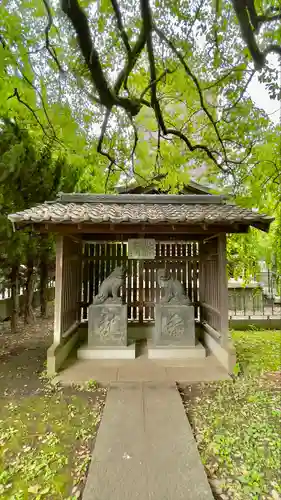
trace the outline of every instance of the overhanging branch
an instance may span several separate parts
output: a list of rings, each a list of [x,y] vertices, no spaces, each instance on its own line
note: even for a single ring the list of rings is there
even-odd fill
[[[222,149],[225,163],[227,163],[227,156],[224,144],[222,140],[216,123],[211,114],[207,108],[204,101],[203,93],[198,80],[186,63],[184,58],[180,52],[170,40],[166,36],[161,30],[154,26],[155,31],[158,35],[161,40],[165,42],[176,56],[182,65],[186,73],[192,80],[196,88],[199,98],[201,107],[204,112],[208,118],[214,128],[217,137]]]
[[[123,24],[121,12],[119,6],[117,2],[117,0],[111,0],[111,2],[115,15],[117,21],[117,25],[122,39],[125,47],[128,54],[129,56],[131,53],[131,48],[129,42],[128,36],[126,32]]]
[[[87,18],[84,12],[80,6],[77,0],[61,0],[61,6],[63,11],[71,22],[74,29],[77,35],[78,43],[82,54],[90,72],[92,80],[96,88],[102,105],[111,110],[114,105],[121,107],[127,111],[133,116],[137,115],[139,112],[141,107],[139,102],[135,100],[123,97],[118,97],[116,91],[114,92],[110,89],[102,67],[98,53],[92,41],[90,30]],[[120,89],[123,81],[122,81],[120,87]]]
[[[157,79],[153,47],[152,38],[152,19],[150,7],[149,0],[141,0],[141,11],[143,22],[144,28],[147,34],[147,49],[149,62],[150,72],[151,103],[151,105],[154,110],[157,121],[164,135],[166,135],[166,128],[160,107],[159,102],[157,98]]]
[[[232,2],[240,27],[242,37],[246,44],[249,50],[257,70],[261,70],[265,64],[267,55],[273,52],[281,56],[281,45],[271,44],[262,52],[257,43],[255,36],[258,32],[261,25],[265,22],[275,21],[281,19],[281,13],[275,15],[271,17],[267,15],[262,16],[258,16],[255,5],[254,0],[232,0]]]
[[[43,125],[40,121],[35,112],[30,106],[29,104],[22,100],[18,92],[18,89],[16,88],[15,87],[14,92],[10,97],[9,95],[8,100],[13,98],[16,97],[18,101],[19,102],[25,106],[32,114],[36,121],[40,127],[44,134],[44,135],[48,136],[48,135]]]
[[[175,129],[167,129],[166,132],[167,135],[173,135],[179,138],[187,145],[188,149],[192,152],[198,150],[204,151],[208,157],[208,158],[212,160],[219,169],[225,172],[225,169],[218,162],[212,151],[206,146],[197,144],[193,145],[189,139],[180,131]]]
[[[53,24],[53,19],[50,6],[48,0],[43,0],[44,5],[47,13],[48,19],[47,24],[44,31],[45,31],[46,48],[48,52],[52,58],[55,62],[58,68],[61,73],[64,73],[63,69],[58,59],[55,48],[51,45],[49,37],[49,33]]]

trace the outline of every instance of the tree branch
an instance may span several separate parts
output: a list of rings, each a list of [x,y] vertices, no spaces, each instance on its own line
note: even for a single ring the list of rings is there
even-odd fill
[[[263,67],[265,62],[265,58],[258,46],[251,26],[249,15],[247,8],[247,3],[243,0],[231,0],[238,19],[240,26],[241,34],[250,52],[254,62],[257,70],[259,70]]]
[[[152,19],[150,7],[149,0],[141,0],[141,11],[143,22],[144,28],[147,34],[147,43],[146,41],[149,62],[150,70],[150,76],[151,98],[151,105],[154,110],[156,117],[162,131],[166,136],[166,129],[164,121],[157,96],[157,79],[156,72],[154,55],[152,39]]]
[[[48,136],[44,127],[37,116],[34,110],[30,107],[28,103],[27,103],[21,99],[17,88],[15,88],[13,94],[6,99],[8,100],[16,97],[19,103],[20,102],[22,104],[31,112],[35,119],[38,124],[42,130],[44,134],[44,135]]]
[[[159,174],[159,167],[160,167],[159,163],[159,159],[161,156],[161,130],[159,125],[158,123],[158,127],[157,144],[157,151],[155,161],[155,165],[154,169],[156,170],[157,174]]]
[[[97,148],[98,153],[108,158],[112,164],[115,164],[115,159],[112,158],[109,153],[104,152],[102,149],[102,145],[106,129],[111,112],[111,110],[107,109],[105,113],[104,120],[101,128],[101,132]]]
[[[164,33],[159,29],[155,25],[154,28],[160,39],[166,43],[177,57],[184,68],[186,73],[192,80],[197,90],[200,102],[201,107],[206,115],[213,126],[217,137],[221,145],[224,156],[225,163],[227,163],[227,154],[216,123],[211,114],[207,108],[205,104],[202,91],[198,80],[196,76],[195,76],[187,65],[182,55],[170,40],[168,40]]]
[[[118,94],[123,84],[126,88],[128,78],[136,63],[140,55],[146,44],[147,34],[143,24],[138,38],[134,46],[131,51],[130,56],[128,53],[128,58],[127,62],[124,67],[120,72],[117,78],[114,88],[115,93]]]
[[[121,12],[118,5],[117,0],[111,0],[111,3],[116,17],[117,23],[118,28],[125,47],[128,54],[129,56],[131,53],[131,48],[129,42],[128,37],[123,24]]]
[[[245,0],[245,2],[249,15],[250,20],[253,27],[253,31],[257,33],[258,33],[260,28],[262,24],[272,22],[281,19],[281,14],[280,9],[276,9],[279,11],[279,14],[274,15],[270,15],[272,14],[272,8],[269,9],[268,14],[260,15],[258,15],[256,9],[255,5],[254,0]]]
[[[275,53],[281,56],[281,45],[279,46],[276,44],[270,44],[264,51],[265,58],[269,53]]]
[[[9,46],[5,43],[5,49],[9,51],[9,55],[13,58],[15,64],[23,79],[35,92],[39,98],[43,109],[44,114],[52,132],[52,136],[49,138],[55,141],[62,146],[64,146],[62,142],[58,139],[53,125],[48,114],[45,102],[42,94],[29,78],[26,75],[23,71],[21,65],[15,57]],[[23,101],[19,96],[17,89],[15,89],[14,94],[8,98],[17,97],[18,100],[27,107],[31,111],[37,122],[40,126],[45,135],[49,136],[48,135],[45,130],[41,123],[39,123],[39,120],[33,109]],[[33,71],[34,70],[30,61],[28,61]]]
[[[131,153],[130,154],[131,163],[132,167],[132,171],[133,175],[137,175],[141,178],[145,180],[141,175],[135,172],[135,164],[134,159],[135,153],[139,138],[137,128],[134,122],[132,117],[128,114],[128,117],[130,121],[133,128],[134,134],[134,141]]]
[[[0,33],[0,42],[3,48],[5,49],[6,47],[6,43],[4,38]]]
[[[142,93],[141,92],[140,100],[142,103],[142,99],[144,96],[148,91],[151,87],[152,84],[156,84],[164,78],[167,74],[171,74],[175,72],[175,70],[171,70],[167,68],[166,68],[157,79],[152,82],[150,82],[148,86],[144,89]]]
[[[281,13],[279,14],[278,14],[271,16],[264,15],[258,16],[257,21],[258,19],[258,24],[268,23],[273,22],[279,20],[281,20]],[[259,26],[256,28],[256,32],[258,30]]]
[[[58,68],[61,73],[65,73],[58,59],[55,48],[50,44],[49,35],[50,30],[53,24],[53,19],[50,6],[48,0],[43,0],[44,5],[47,13],[48,19],[47,26],[46,24],[45,30],[46,48],[52,58],[55,62],[58,67]]]
[[[213,153],[208,147],[204,145],[200,145],[196,144],[197,145],[192,145],[192,144],[188,138],[181,132],[177,130],[173,129],[167,129],[166,132],[168,136],[168,134],[173,135],[180,138],[187,145],[188,149],[192,152],[196,150],[200,150],[204,151],[209,158],[224,172],[225,172],[225,170],[217,161]]]
[[[253,70],[250,75],[240,94],[240,95],[235,102],[231,106],[224,108],[223,107],[223,112],[227,112],[230,111],[237,106],[242,99],[251,81],[255,74],[256,70]]]
[[[259,48],[254,34],[257,33],[261,24],[265,22],[272,22],[270,21],[281,19],[281,13],[275,16],[270,17],[266,16],[258,16],[255,7],[254,0],[232,0],[232,2],[240,27],[242,37],[246,44],[249,50],[257,70],[260,70],[264,67],[267,55],[273,52],[281,56],[281,46],[273,44],[269,46],[262,52]]]
[[[135,116],[139,113],[141,106],[139,101],[123,97],[117,97],[117,92],[113,93],[109,86],[102,68],[98,53],[93,44],[87,18],[81,7],[79,5],[77,0],[61,0],[61,6],[63,11],[67,16],[71,22],[74,29],[77,35],[79,46],[82,54],[90,72],[92,80],[97,90],[102,105],[111,110],[114,105],[121,107],[127,111],[133,116]],[[123,82],[123,78],[119,88],[120,89]]]

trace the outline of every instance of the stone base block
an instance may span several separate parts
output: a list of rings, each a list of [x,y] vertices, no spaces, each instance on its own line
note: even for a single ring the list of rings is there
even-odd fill
[[[100,304],[89,305],[88,316],[88,346],[94,348],[98,346],[103,347],[109,346],[110,347],[114,346],[118,347],[127,346],[127,305],[109,302],[107,302]]]
[[[155,326],[152,337],[153,342],[155,346],[167,346],[172,347],[176,346],[189,347],[194,347],[196,342],[195,337],[195,330],[194,307],[191,305],[179,305],[167,303],[168,304],[157,304],[155,307]]]
[[[115,359],[119,360],[128,359],[135,359],[136,355],[135,342],[127,346],[93,346],[95,347],[89,346],[83,346],[77,350],[77,358],[80,359],[87,360],[102,359],[106,360]]]
[[[165,360],[172,359],[170,360],[176,359],[180,359],[184,360],[189,359],[202,359],[206,357],[206,349],[201,343],[197,343],[197,345],[188,347],[189,346],[165,346],[167,345],[160,346],[156,346],[150,341],[148,341],[148,358],[151,359],[167,359]]]

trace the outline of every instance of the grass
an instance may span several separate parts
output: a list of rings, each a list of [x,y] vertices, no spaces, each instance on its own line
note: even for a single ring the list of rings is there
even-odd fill
[[[0,399],[0,498],[17,500],[34,499],[75,499],[79,497],[83,488],[85,477],[90,459],[93,441],[100,419],[103,400],[103,393],[99,399],[96,393],[73,390],[64,390],[60,387],[55,388],[47,384],[40,393],[20,398],[15,401],[13,396]]]
[[[258,374],[265,372],[277,371],[281,369],[281,331],[274,331],[268,330],[264,331],[256,330],[251,330],[247,331],[232,331],[232,337],[237,351],[238,361],[242,371],[249,374]]]
[[[12,500],[72,500],[81,498],[95,437],[101,416],[106,391],[98,388],[94,380],[83,387],[64,388],[53,384],[45,375],[44,369],[47,349],[52,341],[53,315],[50,310],[50,317],[45,319],[37,318],[33,325],[25,325],[21,323],[18,333],[12,336],[6,324],[0,330],[0,498]]]
[[[229,498],[237,500],[281,499],[280,465],[281,461],[281,440],[280,427],[281,405],[279,375],[281,356],[281,331],[247,331],[245,332],[231,332],[237,350],[238,364],[241,368],[240,375],[233,380],[208,384],[201,384],[195,388],[190,386],[184,389],[183,397],[188,414],[198,445],[199,451],[217,498]],[[267,376],[268,372],[276,377],[271,378]]]

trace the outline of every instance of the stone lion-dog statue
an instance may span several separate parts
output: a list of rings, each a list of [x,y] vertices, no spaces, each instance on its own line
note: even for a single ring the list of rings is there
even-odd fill
[[[125,267],[119,266],[114,269],[108,277],[104,279],[104,280],[101,284],[97,295],[93,297],[93,304],[101,304],[108,301],[115,303],[120,303],[121,299],[119,296],[119,292],[121,287],[124,282],[126,271]]]
[[[170,273],[165,269],[157,269],[157,281],[160,288],[164,293],[161,299],[161,303],[170,303],[186,305],[190,305],[191,301],[186,294],[183,286],[180,281],[172,277]]]

